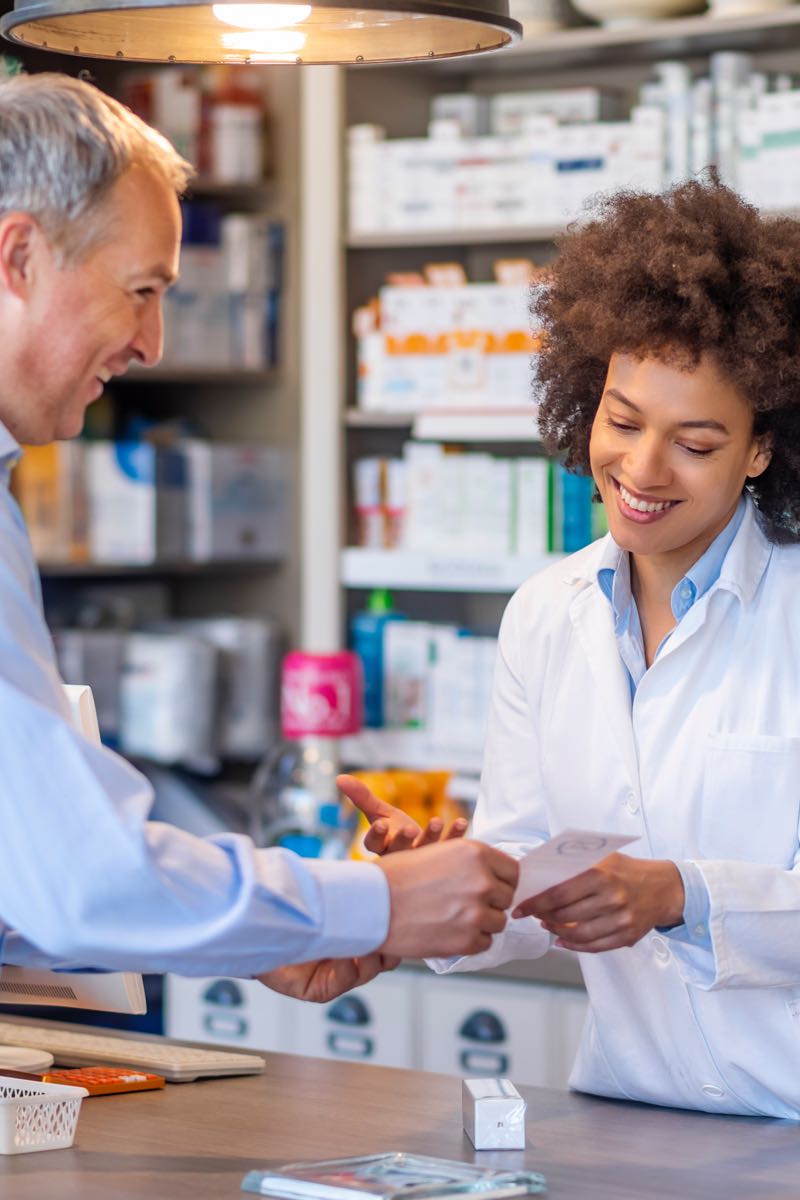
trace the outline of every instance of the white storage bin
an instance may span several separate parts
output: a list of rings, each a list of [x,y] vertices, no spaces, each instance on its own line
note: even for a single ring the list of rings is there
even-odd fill
[[[191,978],[169,975],[165,979],[165,1033],[170,1037],[258,1050],[286,1050],[283,1029],[287,1010],[296,1003],[272,991],[257,981],[222,978]]]
[[[572,989],[541,984],[462,975],[448,978],[430,977],[421,979],[419,1014],[421,1024],[422,1052],[420,1066],[424,1069],[468,1077],[509,1077],[514,1083],[550,1087],[565,1087],[568,1074],[565,1043],[573,1040],[565,1031],[567,1026],[572,1030],[581,1000],[575,1001]]]
[[[73,1144],[82,1099],[89,1094],[84,1088],[25,1080],[0,1075],[0,1153],[8,1155],[69,1147]]]
[[[415,1066],[413,1042],[415,1013],[413,1009],[416,975],[407,971],[397,971],[381,975],[363,987],[355,989],[326,1005],[290,1001],[283,1050],[310,1056],[361,1062],[397,1067]]]

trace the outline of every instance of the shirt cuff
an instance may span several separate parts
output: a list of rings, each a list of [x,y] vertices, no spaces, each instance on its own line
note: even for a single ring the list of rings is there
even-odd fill
[[[323,926],[319,939],[324,943],[324,957],[356,957],[372,952],[380,947],[388,936],[390,916],[390,895],[385,873],[374,863],[361,862],[303,859],[304,865],[314,878],[321,893],[323,908]]]
[[[674,927],[658,930],[673,941],[679,941],[699,949],[712,950],[712,941],[709,921],[711,904],[709,892],[701,871],[694,861],[675,862],[683,881],[685,896],[682,924]]]

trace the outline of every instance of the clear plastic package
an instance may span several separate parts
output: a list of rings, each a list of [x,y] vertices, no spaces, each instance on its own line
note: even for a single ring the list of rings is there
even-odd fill
[[[537,1172],[501,1169],[399,1152],[348,1158],[291,1164],[269,1171],[251,1170],[242,1182],[242,1191],[289,1200],[350,1200],[365,1196],[381,1200],[435,1200],[439,1197],[478,1196],[484,1199],[542,1194],[547,1186],[544,1177]]]

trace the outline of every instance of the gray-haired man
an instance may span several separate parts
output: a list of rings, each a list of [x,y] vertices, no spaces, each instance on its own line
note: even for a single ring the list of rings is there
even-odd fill
[[[68,962],[97,967],[262,977],[269,987],[321,1001],[372,977],[393,957],[463,954],[482,950],[504,925],[517,874],[516,862],[488,846],[454,839],[369,864],[304,861],[281,849],[257,850],[248,839],[231,834],[204,840],[146,819],[152,797],[146,780],[113,752],[92,746],[71,728],[40,603],[38,578],[20,515],[7,489],[20,442],[39,444],[79,434],[87,408],[131,361],[153,366],[162,354],[162,296],[178,274],[181,223],[178,199],[192,171],[163,138],[115,102],[87,84],[53,74],[17,78],[0,85],[0,563],[0,947],[0,962],[44,966]]]

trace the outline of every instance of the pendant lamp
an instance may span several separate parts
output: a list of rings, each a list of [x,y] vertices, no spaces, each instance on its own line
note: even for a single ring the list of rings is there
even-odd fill
[[[501,48],[521,39],[521,26],[509,16],[508,0],[360,0],[351,8],[345,0],[316,0],[312,3],[243,3],[233,0],[199,4],[196,0],[15,0],[14,9],[0,20],[0,32],[10,40],[34,48],[96,58],[133,62],[248,64],[367,64],[429,60],[467,55]]]

